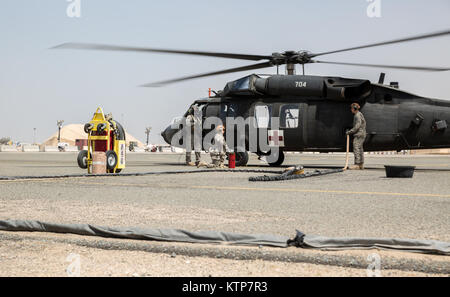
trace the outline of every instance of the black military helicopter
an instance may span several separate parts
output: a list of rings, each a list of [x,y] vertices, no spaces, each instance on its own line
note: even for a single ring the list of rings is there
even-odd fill
[[[443,148],[450,148],[450,101],[426,98],[398,89],[398,83],[384,84],[384,72],[377,83],[371,83],[369,80],[305,75],[305,64],[314,63],[321,63],[394,69],[430,71],[446,71],[450,68],[385,65],[333,62],[316,60],[316,57],[330,54],[442,36],[450,34],[450,30],[331,51],[314,53],[307,51],[287,51],[270,55],[257,55],[131,47],[80,43],[68,43],[55,47],[60,48],[144,52],[179,54],[249,60],[254,61],[267,60],[260,63],[213,72],[189,76],[143,85],[148,87],[159,86],[191,79],[276,66],[286,65],[286,75],[250,75],[228,83],[222,91],[216,92],[214,96],[194,101],[193,105],[201,107],[203,117],[219,117],[225,121],[225,117],[255,117],[259,134],[274,141],[280,150],[275,161],[268,163],[273,166],[281,165],[284,159],[284,152],[298,151],[341,152],[346,150],[345,131],[352,126],[353,115],[349,112],[349,107],[352,102],[358,102],[367,122],[367,135],[364,145],[365,151],[371,151]],[[245,165],[248,160],[248,151],[238,151],[236,155],[236,165]],[[170,144],[173,136],[178,131],[170,126],[162,134],[165,141]],[[270,131],[270,119],[273,117],[279,118],[279,130]],[[302,65],[302,75],[295,75],[295,64]],[[261,156],[269,153],[258,148],[255,153]],[[246,147],[248,150],[248,140],[246,136]]]

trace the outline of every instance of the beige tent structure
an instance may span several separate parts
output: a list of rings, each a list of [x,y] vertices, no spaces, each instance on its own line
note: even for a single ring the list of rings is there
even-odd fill
[[[60,142],[64,142],[69,144],[71,146],[75,146],[76,139],[87,139],[87,135],[84,131],[84,124],[70,124],[62,127],[60,134],[61,139]],[[47,146],[57,146],[58,142],[57,137],[58,139],[58,132],[55,132],[54,134],[42,143],[42,145]],[[126,143],[128,147],[130,141],[138,143],[138,147],[144,147],[143,143],[131,135],[126,132]]]

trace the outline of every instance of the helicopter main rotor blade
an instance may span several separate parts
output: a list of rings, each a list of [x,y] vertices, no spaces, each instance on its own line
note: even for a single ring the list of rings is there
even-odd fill
[[[354,63],[335,62],[327,61],[322,61],[312,60],[313,63],[322,63],[329,64],[342,65],[353,66],[374,67],[381,68],[400,69],[407,70],[428,71],[446,71],[450,70],[450,68],[434,67],[411,66],[387,65],[370,64]]]
[[[181,50],[167,49],[151,48],[135,47],[121,46],[100,44],[80,43],[65,43],[54,47],[51,49],[73,49],[96,50],[119,51],[144,52],[164,53],[173,54],[180,54],[191,55],[204,56],[225,58],[257,61],[265,59],[271,59],[272,56],[244,54],[226,53],[213,52],[193,51]]]
[[[273,66],[271,62],[263,62],[265,63],[260,63],[251,65],[228,69],[223,70],[219,71],[201,74],[191,76],[187,76],[174,79],[141,85],[143,87],[157,87],[165,85],[172,83],[188,80],[198,78],[217,75],[237,72],[249,70],[259,69]]]
[[[446,31],[442,31],[429,34],[426,34],[410,37],[399,39],[388,41],[376,43],[360,46],[337,50],[325,52],[314,54],[314,53],[310,55],[311,58],[323,55],[348,51],[360,49],[373,47],[391,44],[399,43],[417,40],[435,37],[446,35],[450,34],[450,30],[444,30]]]

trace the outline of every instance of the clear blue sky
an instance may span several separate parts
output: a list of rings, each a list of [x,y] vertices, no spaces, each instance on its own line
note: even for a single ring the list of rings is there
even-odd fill
[[[245,72],[189,81],[160,88],[141,88],[136,86],[144,83],[249,64],[245,61],[156,54],[61,50],[48,50],[53,46],[66,42],[88,42],[243,53],[270,54],[275,51],[296,50],[325,51],[412,35],[437,31],[450,28],[450,0],[381,0],[381,18],[369,18],[366,13],[367,0],[265,1],[210,1],[81,0],[81,18],[69,18],[66,14],[67,0],[1,0],[0,5],[0,34],[2,42],[0,48],[0,136],[10,136],[16,141],[32,142],[33,128],[37,128],[37,140],[42,141],[56,131],[56,120],[61,119],[68,123],[86,123],[97,106],[102,106],[105,112],[112,112],[131,134],[141,139],[145,139],[144,128],[149,125],[153,127],[151,142],[162,142],[159,133],[173,118],[182,114],[194,99],[206,96],[208,88],[222,89],[227,81],[249,74]],[[450,36],[427,40],[325,56],[323,60],[351,62],[440,66],[450,66]],[[434,98],[450,99],[450,73],[411,72],[329,65],[306,65],[307,73],[314,75],[333,75],[377,80],[380,71],[387,72],[387,81],[399,81],[402,89]],[[260,72],[275,73],[276,69],[267,68]]]

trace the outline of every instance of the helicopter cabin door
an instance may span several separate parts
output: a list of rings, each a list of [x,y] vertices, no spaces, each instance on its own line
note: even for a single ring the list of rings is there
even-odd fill
[[[280,104],[278,109],[279,113],[280,129],[283,133],[284,146],[283,150],[288,151],[297,151],[303,149],[302,135],[302,131],[303,127],[301,119],[302,104],[296,103],[286,103],[284,104]]]
[[[257,132],[254,139],[255,139],[258,147],[258,152],[264,153],[268,153],[270,151],[269,142],[269,131],[272,123],[271,123],[273,108],[272,104],[262,103],[264,102],[259,102],[254,104],[252,109],[254,118],[254,124]]]

